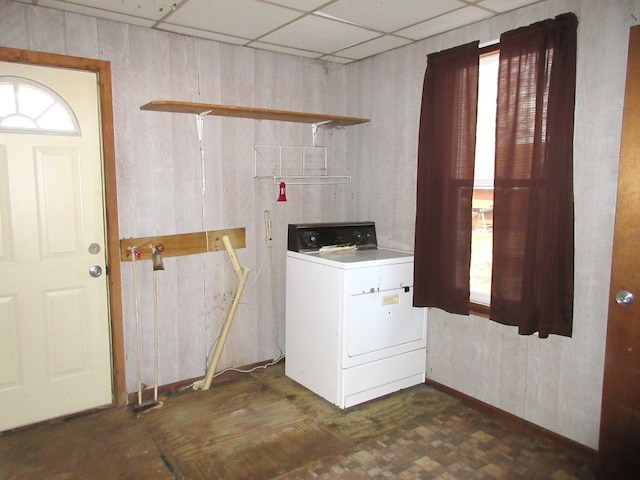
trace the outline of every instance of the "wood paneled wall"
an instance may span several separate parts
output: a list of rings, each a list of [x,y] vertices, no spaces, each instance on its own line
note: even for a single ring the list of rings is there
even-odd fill
[[[63,12],[6,0],[0,0],[0,45],[111,61],[120,233],[121,238],[158,236],[241,227],[246,228],[246,247],[237,251],[239,262],[252,270],[220,363],[220,368],[244,365],[278,357],[284,347],[284,271],[286,248],[286,224],[298,222],[344,221],[346,185],[308,186],[288,185],[286,203],[276,202],[279,187],[271,181],[254,179],[254,144],[312,145],[311,126],[296,123],[207,116],[204,120],[203,145],[205,152],[205,191],[202,195],[201,164],[195,115],[140,111],[140,106],[154,100],[175,100],[355,116],[344,109],[344,67],[328,63],[223,44]],[[210,353],[232,301],[237,279],[224,251],[164,259],[165,271],[159,272],[160,384],[168,384],[204,375]],[[138,263],[140,315],[143,326],[143,382],[153,383],[153,305],[151,261]],[[122,263],[127,385],[130,392],[136,389],[135,314],[131,262]],[[345,137],[353,127],[319,130],[319,143],[329,146],[339,159],[344,153]],[[274,246],[269,250],[264,242],[263,210],[271,210]]]
[[[356,213],[376,221],[381,242],[404,249],[413,249],[414,198],[419,112],[427,54],[475,40],[486,42],[497,39],[503,32],[569,11],[575,12],[579,18],[575,148],[576,280],[574,338],[551,337],[547,339],[519,336],[514,328],[503,326],[477,316],[455,316],[433,308],[428,316],[428,356],[427,375],[433,380],[593,448],[597,449],[614,210],[628,34],[629,26],[639,21],[640,5],[638,1],[602,2],[595,0],[542,2],[384,54],[346,66],[347,108],[372,119],[369,128],[356,131],[348,137],[350,158],[356,158],[354,192]]]
[[[575,144],[576,232],[576,289],[574,338],[519,337],[513,330],[479,317],[459,317],[431,310],[428,322],[428,375],[436,381],[593,448],[597,448],[607,303],[628,29],[640,16],[640,0],[605,2],[597,0],[548,0],[357,63],[343,66],[216,43],[0,0],[0,45],[96,58],[112,62],[120,231],[122,237],[151,236],[246,226],[247,248],[238,252],[239,261],[253,269],[220,366],[242,365],[278,356],[284,341],[284,266],[287,223],[338,220],[375,220],[381,246],[413,249],[417,132],[426,54],[477,39],[483,42],[498,38],[501,32],[572,10],[579,17],[578,73]],[[370,124],[321,132],[321,143],[328,144],[353,175],[353,184],[330,186],[288,186],[286,203],[276,203],[277,185],[253,179],[253,144],[310,144],[311,130],[298,124],[209,117],[205,119],[206,187],[203,216],[196,120],[185,115],[141,112],[138,106],[159,99],[241,105],[367,117]],[[214,342],[231,301],[235,278],[223,252],[166,259],[160,282],[161,384],[204,375],[206,353]],[[130,267],[123,263],[123,295],[127,352],[128,386],[135,389],[134,310]],[[140,273],[145,331],[145,365],[151,365],[151,266]],[[264,246],[262,218],[265,209],[272,211],[274,242],[271,251]]]

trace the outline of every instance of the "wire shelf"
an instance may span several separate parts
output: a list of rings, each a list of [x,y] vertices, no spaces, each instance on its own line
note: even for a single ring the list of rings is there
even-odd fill
[[[253,178],[260,179],[272,179],[274,183],[285,182],[291,184],[340,184],[351,183],[351,174],[325,146],[296,146],[274,145],[255,145],[254,152],[255,173]]]

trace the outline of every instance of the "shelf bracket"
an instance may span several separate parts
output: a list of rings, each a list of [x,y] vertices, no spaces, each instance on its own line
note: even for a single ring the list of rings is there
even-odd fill
[[[313,147],[317,147],[317,130],[319,126],[325,125],[332,122],[333,121],[329,120],[326,121],[314,123],[312,125],[312,143]]]

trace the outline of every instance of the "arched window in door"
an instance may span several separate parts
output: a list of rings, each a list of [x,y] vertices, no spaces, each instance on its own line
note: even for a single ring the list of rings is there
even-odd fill
[[[44,85],[25,78],[8,76],[0,76],[0,131],[16,133],[33,133],[67,135],[80,135],[80,130],[78,120],[67,102],[55,92]]]

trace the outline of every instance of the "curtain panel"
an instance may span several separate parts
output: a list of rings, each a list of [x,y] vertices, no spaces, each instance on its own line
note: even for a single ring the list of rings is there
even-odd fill
[[[417,190],[414,266],[414,288],[413,305],[419,307],[437,307],[452,313],[469,314],[469,290],[472,219],[471,214],[474,173],[479,54],[478,41],[459,47],[428,55],[423,90],[418,147]]]
[[[575,92],[577,17],[572,14],[567,14],[503,34],[500,40],[500,53],[496,137],[493,226],[493,267],[490,308],[490,318],[499,323],[517,326],[520,334],[538,334],[542,339],[551,334],[571,336],[572,329],[574,285],[573,137]]]
[[[537,334],[544,339],[551,333],[571,337],[573,318],[574,270],[573,138],[576,70],[577,20],[573,13],[564,15],[505,33],[501,36],[497,110],[493,224],[493,264],[490,309],[490,319],[503,324],[517,326],[520,334]],[[478,85],[478,42],[428,55],[422,98],[418,150],[416,221],[415,225],[414,306],[440,308],[451,313],[469,315],[471,236],[471,223]]]

